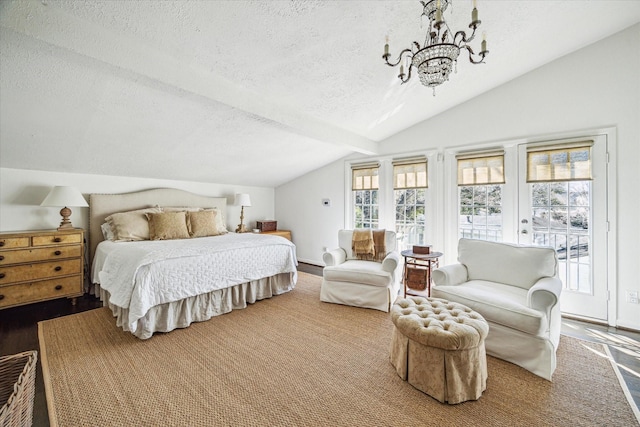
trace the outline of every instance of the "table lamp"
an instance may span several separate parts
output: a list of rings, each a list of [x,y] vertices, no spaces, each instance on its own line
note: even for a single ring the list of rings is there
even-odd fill
[[[72,212],[68,206],[77,207],[88,207],[88,204],[82,195],[76,188],[68,186],[55,186],[49,193],[40,205],[40,206],[63,207],[60,211],[60,215],[62,216],[62,221],[58,229],[59,230],[69,229],[73,228],[72,224],[69,218],[71,216]]]
[[[250,198],[249,194],[242,193],[235,195],[234,205],[241,205],[241,210],[240,223],[235,231],[237,233],[243,233],[248,231],[243,223],[244,217],[244,206],[250,207],[251,205]]]

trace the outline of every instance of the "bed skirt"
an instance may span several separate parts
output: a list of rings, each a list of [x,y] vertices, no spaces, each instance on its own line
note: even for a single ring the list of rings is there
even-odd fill
[[[130,330],[128,323],[128,309],[117,306],[109,302],[109,292],[102,289],[99,285],[95,285],[95,291],[100,297],[104,306],[108,306],[113,311],[117,326],[141,339],[148,339],[156,332],[168,332],[178,328],[186,328],[193,322],[205,321],[215,316],[227,313],[233,310],[246,308],[248,304],[290,291],[295,287],[294,273],[282,273],[273,276],[252,281],[174,302],[162,304],[151,308],[143,318],[138,320],[136,330]]]

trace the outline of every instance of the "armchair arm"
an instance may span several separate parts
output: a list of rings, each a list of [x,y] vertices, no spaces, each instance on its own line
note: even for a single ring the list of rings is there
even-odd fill
[[[465,265],[458,263],[435,269],[432,273],[432,278],[435,285],[447,286],[458,285],[464,282],[468,281],[468,273]]]
[[[395,271],[400,263],[400,254],[396,252],[390,252],[384,259],[382,262],[382,269],[385,271],[392,273]]]
[[[527,297],[527,306],[534,309],[544,312],[549,316],[552,309],[559,301],[560,295],[562,288],[562,283],[560,279],[556,277],[544,277],[540,279],[529,289]]]
[[[346,253],[342,248],[338,248],[330,251],[325,252],[323,255],[323,260],[326,266],[333,266],[341,264],[346,261]]]

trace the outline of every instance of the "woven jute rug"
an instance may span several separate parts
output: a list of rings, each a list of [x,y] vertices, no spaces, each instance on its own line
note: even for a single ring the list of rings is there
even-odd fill
[[[562,336],[558,352],[559,365],[550,383],[512,364],[488,357],[488,388],[479,400],[455,405],[441,404],[400,379],[388,359],[392,326],[388,313],[319,302],[320,277],[300,273],[296,290],[183,329],[141,340],[116,327],[110,312],[103,308],[39,323],[41,354],[51,424],[62,426],[425,426],[429,425],[492,426],[631,426],[639,424],[602,346]]]

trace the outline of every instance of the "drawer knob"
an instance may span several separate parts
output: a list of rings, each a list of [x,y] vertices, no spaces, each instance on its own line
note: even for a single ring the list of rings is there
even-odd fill
[[[0,247],[3,247],[5,245],[5,241],[0,241]]]
[[[5,273],[0,273],[0,279],[1,279],[5,277]]]
[[[0,261],[4,260],[4,256],[0,255]]]
[[[59,251],[55,251],[54,254],[57,255],[61,255],[62,252],[58,250]]]
[[[52,240],[55,242],[60,242],[63,240],[59,237],[56,237]]]
[[[2,300],[6,297],[4,295],[0,294],[0,300]]]
[[[60,290],[62,289],[62,285],[56,285],[55,288],[55,290]]]
[[[57,271],[61,271],[62,269],[62,267],[60,266],[56,266],[54,270]]]

